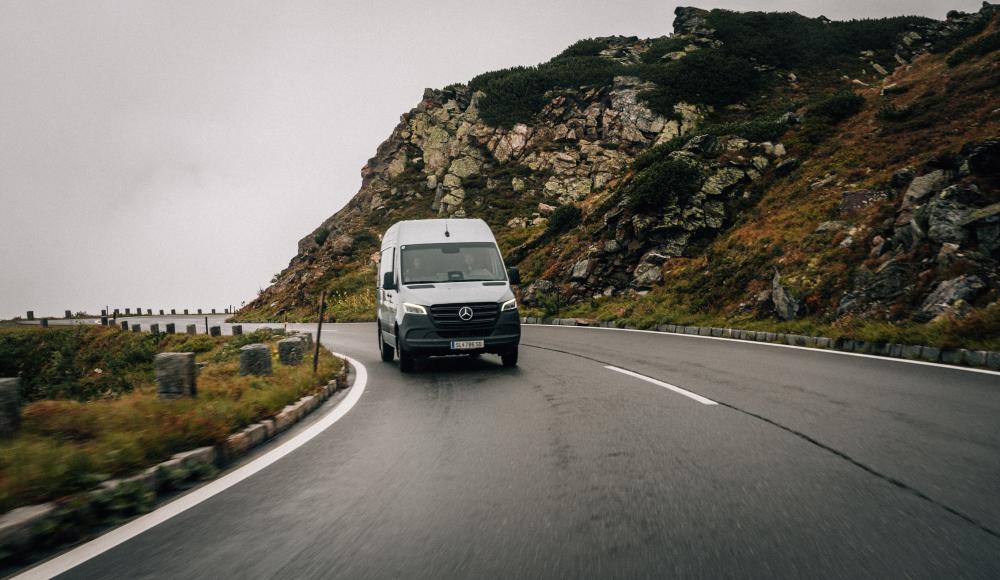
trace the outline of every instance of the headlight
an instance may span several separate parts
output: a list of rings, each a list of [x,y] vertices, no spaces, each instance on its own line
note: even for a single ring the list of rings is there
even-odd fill
[[[426,315],[427,313],[426,308],[420,305],[409,303],[403,303],[404,313]]]
[[[516,310],[517,306],[516,299],[512,299],[503,303],[501,307],[501,312],[506,311],[512,310]]]

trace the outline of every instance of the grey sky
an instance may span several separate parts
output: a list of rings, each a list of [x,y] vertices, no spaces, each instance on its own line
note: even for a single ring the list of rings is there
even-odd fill
[[[359,170],[403,114],[419,101],[423,87],[440,87],[488,70],[545,61],[579,38],[617,34],[647,37],[670,33],[674,3],[597,1],[539,3],[527,1],[326,2],[320,1],[246,2],[86,1],[2,0],[0,10],[0,319],[34,310],[40,315],[59,315],[65,309],[97,311],[104,305],[152,308],[219,308],[251,299],[294,256],[296,241],[343,205],[360,187]],[[721,1],[683,3],[741,10],[790,10],[837,19],[914,13],[942,19],[948,9],[977,10],[979,0],[933,1],[750,2]]]

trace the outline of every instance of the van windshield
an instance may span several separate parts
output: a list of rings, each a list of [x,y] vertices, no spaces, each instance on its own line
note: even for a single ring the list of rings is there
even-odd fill
[[[460,243],[418,244],[401,246],[400,260],[402,280],[402,284],[482,281],[506,281],[506,276],[500,256],[495,244],[487,242],[468,242]]]

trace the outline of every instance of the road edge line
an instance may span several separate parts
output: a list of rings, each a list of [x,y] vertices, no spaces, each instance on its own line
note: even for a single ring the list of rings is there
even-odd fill
[[[612,328],[593,326],[577,326],[530,323],[522,323],[522,326],[534,326],[542,328],[579,329],[644,333],[665,336],[713,340],[755,345],[792,349],[818,353],[825,353],[866,358],[882,361],[903,363],[920,365],[958,371],[1000,376],[1000,371],[924,361],[860,353],[847,352],[834,349],[800,346],[732,338],[695,335],[690,334],[641,329]]]

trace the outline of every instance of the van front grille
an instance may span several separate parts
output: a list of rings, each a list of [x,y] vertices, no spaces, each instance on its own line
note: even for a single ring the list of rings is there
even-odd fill
[[[499,316],[499,305],[493,301],[485,303],[465,303],[434,305],[430,307],[430,314],[432,320],[438,328],[459,330],[490,329],[494,326]],[[469,307],[472,311],[472,317],[468,320],[462,320],[458,313],[464,307]]]

